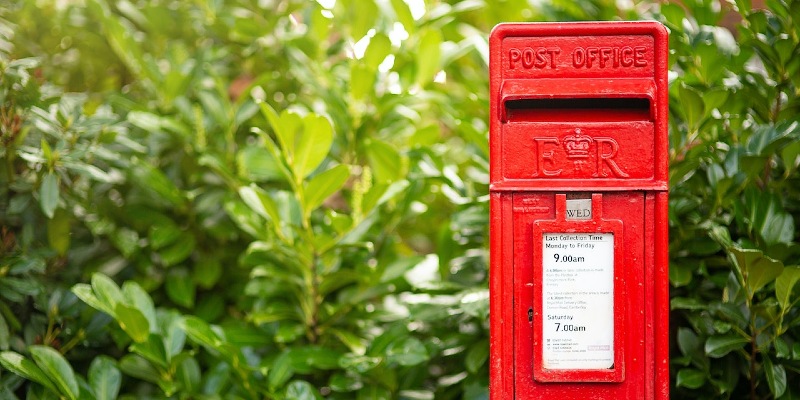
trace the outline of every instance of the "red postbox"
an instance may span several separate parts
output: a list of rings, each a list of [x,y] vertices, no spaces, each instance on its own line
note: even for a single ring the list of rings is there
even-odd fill
[[[490,391],[492,399],[667,399],[669,394],[668,341],[668,252],[667,31],[658,22],[604,22],[596,23],[538,23],[497,25],[490,37],[491,108],[490,121],[491,266],[490,271]]]

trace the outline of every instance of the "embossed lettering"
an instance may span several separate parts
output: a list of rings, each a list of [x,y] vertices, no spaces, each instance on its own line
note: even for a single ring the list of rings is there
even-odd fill
[[[518,65],[525,69],[541,69],[546,68],[555,69],[557,65],[557,57],[561,50],[555,47],[548,48],[544,47],[532,48],[529,47],[521,49],[512,47],[509,51],[509,69],[515,69]]]
[[[578,177],[582,176],[596,178],[630,178],[629,174],[622,169],[616,159],[621,145],[612,137],[595,137],[588,135],[580,128],[576,128],[573,132],[560,138],[556,137],[541,137],[533,138],[535,146],[533,177],[557,177],[563,175],[566,167],[571,164],[572,168],[568,169],[566,173],[570,176]]]
[[[593,178],[598,176],[607,177],[608,175],[604,167],[605,164],[617,177],[626,178],[630,176],[621,169],[614,159],[619,149],[619,144],[613,138],[607,137],[595,137],[594,140],[597,144],[596,151],[596,158],[597,162],[595,174],[593,174]],[[602,151],[604,143],[608,145],[607,152]]]
[[[548,169],[544,164],[547,162],[554,166],[554,161],[553,156],[560,143],[557,137],[544,137],[535,139],[537,150],[537,157],[536,174],[533,176],[538,176],[541,174],[547,176],[557,176],[561,174],[562,169]],[[555,146],[544,149],[547,144],[553,145]]]
[[[627,45],[622,47],[576,47],[572,53],[572,60],[574,68],[582,68],[589,69],[593,68],[624,67],[643,67],[647,66],[646,52],[647,48],[643,46],[631,47]]]

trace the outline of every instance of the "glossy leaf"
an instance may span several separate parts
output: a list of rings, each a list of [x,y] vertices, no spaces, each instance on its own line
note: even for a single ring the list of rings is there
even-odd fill
[[[697,389],[701,387],[705,384],[706,380],[706,374],[702,371],[695,369],[690,368],[686,368],[678,371],[676,379],[676,386],[681,387],[685,387],[691,389]]]
[[[774,280],[781,274],[784,268],[781,262],[766,256],[759,250],[744,249],[736,247],[731,247],[730,251],[740,269],[741,269],[744,277],[746,286],[751,296],[758,290]]]
[[[338,165],[330,169],[313,177],[308,183],[305,188],[306,194],[304,208],[308,213],[320,206],[326,199],[335,193],[340,190],[350,176],[350,171],[348,166],[344,165]]]
[[[691,129],[698,129],[705,112],[703,100],[693,89],[681,85],[678,89],[680,105],[686,117],[686,121]]]
[[[85,303],[98,310],[102,311],[113,317],[114,313],[112,306],[96,297],[91,286],[87,284],[77,284],[72,288],[72,292]]]
[[[433,80],[434,76],[440,69],[440,49],[442,38],[440,31],[433,29],[427,29],[420,33],[420,43],[419,43],[416,57],[417,65],[416,83],[423,86]]]
[[[40,196],[39,201],[43,213],[49,218],[53,218],[59,199],[59,180],[57,175],[52,172],[48,172],[43,176],[39,193]]]
[[[305,381],[292,381],[287,385],[286,392],[286,399],[309,400],[317,400],[322,398],[314,387],[309,383]]]
[[[51,219],[48,220],[47,225],[47,230],[48,242],[53,249],[61,256],[65,255],[69,249],[70,243],[70,227],[71,219],[69,214],[65,211],[61,209],[57,209]]]
[[[144,162],[138,161],[132,171],[132,178],[141,185],[143,189],[150,193],[154,200],[161,201],[165,201],[176,206],[181,206],[185,200],[180,190],[163,172]]]
[[[191,339],[196,342],[213,350],[219,350],[223,343],[222,339],[211,328],[205,321],[195,317],[188,317],[183,320],[182,324],[187,335]]]
[[[165,369],[169,367],[169,361],[162,337],[160,335],[150,334],[145,342],[131,344],[130,350],[155,365]]]
[[[800,277],[800,267],[794,266],[786,266],[777,278],[775,282],[775,289],[776,297],[782,309],[786,310],[792,302],[792,293],[794,288]]]
[[[718,335],[709,337],[706,342],[704,348],[707,355],[713,358],[720,358],[733,351],[741,349],[750,342],[749,339],[736,335]]]
[[[5,318],[0,314],[0,350],[4,351],[9,349],[10,332],[8,324]]]
[[[488,358],[489,354],[489,347],[488,343],[484,342],[480,342],[475,344],[471,347],[467,353],[465,360],[467,370],[473,374],[477,374],[480,369],[486,362]]]
[[[35,345],[28,348],[36,364],[40,367],[42,372],[53,382],[59,393],[69,399],[74,400],[78,398],[80,389],[76,379],[74,371],[66,359],[59,352],[48,346],[43,346]]]
[[[292,163],[292,168],[295,174],[298,179],[304,179],[315,170],[326,157],[333,141],[333,129],[329,121],[324,117],[311,114],[303,118],[303,125],[302,132],[297,141],[296,149]]]
[[[769,357],[764,357],[764,370],[769,388],[775,398],[781,397],[785,392],[787,388],[787,382],[786,371],[783,365],[779,364],[773,364]]]
[[[119,287],[113,280],[102,274],[96,273],[92,275],[91,284],[93,292],[96,297],[103,305],[103,307],[112,311],[111,315],[113,316],[116,311],[115,309],[117,304],[124,301],[122,293]]]
[[[378,33],[371,38],[368,46],[365,52],[363,60],[366,65],[373,71],[377,70],[379,65],[383,62],[385,58],[391,54],[392,46],[389,37],[382,33]]]
[[[147,292],[135,281],[126,281],[123,285],[121,290],[125,299],[126,304],[133,305],[136,309],[140,311],[147,320],[153,333],[158,324],[154,302]]]
[[[138,309],[119,302],[114,308],[115,317],[121,328],[130,336],[132,340],[138,343],[144,342],[148,340],[149,332],[150,327],[148,321],[142,312]]]
[[[24,378],[40,384],[45,387],[57,393],[58,390],[53,382],[48,377],[43,370],[32,361],[17,353],[12,351],[0,352],[0,365],[7,370]]]
[[[117,399],[120,389],[122,381],[122,376],[114,361],[110,358],[105,356],[99,356],[92,361],[88,373],[89,383],[97,400],[112,400]]]
[[[395,362],[403,366],[411,366],[420,364],[428,360],[429,356],[425,347],[417,338],[409,337],[393,344],[388,351],[388,360]]]
[[[378,183],[389,184],[403,178],[403,160],[401,156],[394,147],[384,142],[377,140],[372,140],[367,143],[367,156],[371,167],[374,173],[375,178]]]
[[[289,352],[282,353],[274,360],[267,376],[268,386],[274,390],[280,387],[291,378],[293,374],[292,363]]]
[[[167,294],[172,301],[181,306],[188,308],[192,308],[195,304],[196,286],[194,282],[184,268],[173,268],[167,275],[165,284]]]

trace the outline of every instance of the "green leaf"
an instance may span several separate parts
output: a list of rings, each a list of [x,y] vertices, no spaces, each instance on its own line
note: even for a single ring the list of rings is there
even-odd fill
[[[52,165],[54,161],[53,156],[52,150],[49,144],[45,139],[45,137],[41,138],[40,145],[42,150],[42,154],[44,159],[48,165]]]
[[[413,16],[407,3],[403,0],[391,0],[391,4],[397,16],[398,20],[403,26],[408,33],[413,33],[415,29],[415,22]]]
[[[72,172],[76,172],[84,177],[105,183],[120,183],[120,179],[111,175],[104,171],[93,165],[69,162],[64,161],[64,166],[68,168]]]
[[[380,140],[369,140],[366,145],[367,158],[374,173],[375,180],[379,183],[391,183],[402,179],[404,175],[403,160],[399,152],[392,146]]]
[[[368,96],[373,91],[375,78],[376,75],[375,70],[364,64],[356,62],[353,62],[350,70],[350,91],[353,99],[358,100],[362,100]]]
[[[670,309],[674,310],[678,309],[689,310],[705,310],[708,306],[707,304],[695,298],[675,297],[670,302]]]
[[[294,373],[292,366],[292,362],[289,351],[285,351],[279,355],[273,362],[267,377],[267,381],[269,388],[273,391],[280,387],[288,381]]]
[[[292,169],[297,179],[304,179],[315,170],[326,157],[331,147],[333,140],[333,129],[327,118],[313,114],[309,114],[303,120],[303,129],[301,134],[298,139],[296,149],[292,163]]]
[[[165,369],[169,368],[169,362],[162,336],[150,333],[147,341],[140,343],[135,343],[130,346],[130,351],[141,356],[152,363]]]
[[[196,287],[187,270],[183,268],[173,268],[168,273],[166,279],[165,286],[168,297],[174,302],[179,305],[188,308],[193,308],[195,303]]]
[[[374,0],[351,0],[347,1],[336,2],[342,5],[349,18],[347,24],[351,29],[352,40],[357,41],[367,35],[369,30],[375,26],[376,20],[380,12]]]
[[[180,135],[187,138],[190,134],[190,131],[188,127],[174,118],[166,117],[143,111],[131,111],[127,116],[128,122],[137,127],[151,133],[155,133],[161,130],[169,131]]]
[[[709,337],[705,344],[704,350],[709,357],[716,358],[720,358],[733,351],[741,349],[751,341],[748,339],[737,335],[729,334],[727,335],[717,335]]]
[[[267,120],[273,130],[279,138],[284,136],[282,130],[283,128],[280,122],[280,118],[278,114],[270,105],[259,98],[254,94],[258,92],[265,93],[264,89],[259,87],[259,91],[254,90],[250,91],[254,101],[259,107],[262,114]]]
[[[163,172],[144,162],[137,159],[131,169],[132,177],[132,181],[151,194],[154,199],[163,200],[175,206],[182,206],[185,200],[181,191]]]
[[[120,326],[131,338],[134,342],[141,343],[147,341],[148,339],[150,327],[148,321],[142,312],[136,308],[127,305],[122,303],[117,303],[114,309],[116,319]]]
[[[194,264],[192,271],[192,279],[199,287],[206,289],[212,288],[219,280],[222,275],[222,265],[220,261],[211,256],[206,255],[199,258]]]
[[[199,388],[201,380],[201,373],[199,363],[193,358],[188,358],[182,361],[178,369],[178,373],[179,379],[183,386],[184,390],[190,393],[195,393]]]
[[[293,370],[299,372],[310,371],[315,369],[331,370],[339,368],[339,361],[341,353],[330,348],[319,346],[311,346],[306,346],[294,347],[289,350],[290,360],[291,358]]]
[[[285,399],[307,400],[317,400],[322,398],[317,391],[309,382],[303,381],[293,381],[287,385]]]
[[[146,291],[135,281],[126,281],[122,287],[123,296],[126,304],[132,305],[144,315],[150,326],[151,332],[155,332],[158,325],[154,304],[152,299]]]
[[[48,172],[42,180],[40,188],[40,196],[39,200],[41,208],[45,215],[49,218],[53,218],[59,199],[59,180],[57,175],[53,172]]]
[[[484,288],[474,288],[465,290],[462,294],[459,304],[465,314],[476,318],[480,320],[488,320],[489,306],[489,291]]]
[[[683,355],[692,356],[696,351],[700,350],[701,343],[696,334],[689,328],[682,327],[678,329],[677,338],[678,347]]]
[[[7,370],[26,379],[40,384],[58,394],[58,390],[54,384],[36,364],[18,353],[11,351],[0,352],[0,365]]]
[[[8,324],[5,318],[0,313],[0,350],[8,350],[9,346],[10,332]]]
[[[745,249],[733,246],[727,251],[729,251],[742,273],[750,298],[758,290],[774,280],[781,274],[784,268],[782,263],[764,255],[762,251],[751,249]]]
[[[318,207],[329,197],[338,191],[343,187],[350,175],[350,171],[348,166],[340,164],[328,170],[313,177],[307,184],[305,188],[305,200],[304,209],[308,215]]]
[[[272,198],[262,189],[253,184],[249,186],[244,186],[239,188],[239,194],[245,204],[258,214],[265,218],[269,219],[274,223],[278,223],[281,221],[279,212],[277,206]]]
[[[363,387],[362,381],[356,376],[352,376],[348,374],[336,373],[331,378],[329,384],[330,388],[335,392],[345,393],[354,391],[359,389]]]
[[[153,366],[140,356],[132,354],[127,354],[120,359],[119,364],[119,369],[127,375],[144,380],[145,381],[153,383],[158,383],[160,375],[158,371]]]
[[[797,169],[800,164],[800,141],[795,141],[785,146],[781,151],[781,157],[786,169],[785,176],[791,176]]]
[[[117,398],[120,389],[122,378],[121,374],[114,360],[106,356],[99,356],[92,361],[88,373],[89,383],[97,400],[113,400]]]
[[[182,262],[191,256],[195,249],[196,245],[196,240],[194,234],[187,232],[183,232],[175,242],[165,248],[161,249],[158,253],[165,266],[172,266]]]
[[[111,234],[110,238],[112,242],[126,258],[134,255],[139,246],[139,238],[138,234],[135,230],[124,227],[114,230]]]
[[[792,301],[791,294],[792,296],[793,289],[800,278],[800,267],[796,266],[787,266],[777,278],[775,282],[775,289],[776,297],[783,310],[785,310],[791,305]]]
[[[671,262],[669,268],[669,280],[672,285],[676,287],[685,286],[692,282],[693,274],[694,269],[695,271],[695,266],[680,262]]]
[[[237,157],[237,162],[240,167],[239,172],[240,176],[252,181],[275,181],[285,178],[281,171],[277,161],[269,150],[261,147],[246,147],[240,151]]]
[[[685,387],[691,389],[697,389],[701,387],[705,384],[706,380],[706,376],[704,372],[693,368],[684,368],[677,373],[676,382],[676,387]]]
[[[363,61],[373,72],[377,71],[378,67],[392,51],[392,45],[389,37],[382,33],[378,33],[372,37],[363,57]]]
[[[423,87],[432,81],[435,75],[440,69],[440,58],[441,52],[440,48],[442,41],[442,35],[440,30],[428,28],[420,33],[420,41],[417,48],[416,57],[417,70],[416,79],[416,83]]]
[[[364,355],[366,351],[366,346],[362,338],[353,332],[339,329],[332,328],[328,331],[334,334],[337,338],[355,354],[360,355]]]
[[[47,221],[47,235],[49,244],[60,256],[64,256],[69,249],[70,241],[70,225],[71,219],[69,213],[62,209],[57,209],[53,217]]]
[[[465,360],[467,371],[473,374],[477,374],[488,358],[489,352],[489,345],[487,341],[481,341],[474,344],[467,353]]]
[[[167,219],[160,220],[153,224],[149,229],[148,236],[151,249],[158,250],[175,242],[180,237],[182,232],[172,220],[165,218]]]
[[[205,321],[193,316],[185,317],[182,323],[187,336],[197,343],[212,350],[221,351],[223,343],[222,339],[211,328]]]
[[[704,104],[701,96],[693,89],[683,85],[678,86],[679,102],[679,107],[683,110],[686,117],[686,121],[692,131],[699,129],[699,125],[704,117]]]
[[[764,355],[763,362],[764,362],[763,366],[769,388],[775,398],[779,398],[785,393],[787,386],[787,378],[785,368],[780,364],[773,364],[770,358],[766,355]]]
[[[72,292],[80,299],[89,306],[105,313],[113,317],[114,313],[112,305],[105,303],[95,296],[91,286],[87,284],[77,284],[72,287]]]
[[[296,157],[297,147],[300,135],[302,134],[303,124],[303,118],[295,112],[287,110],[281,111],[280,119],[281,131],[275,131],[285,158],[288,161],[293,161]]]
[[[412,366],[420,364],[428,360],[429,356],[426,348],[419,340],[413,337],[408,337],[392,344],[387,350],[387,361],[397,363],[404,366]]]
[[[57,351],[49,346],[33,345],[29,349],[34,360],[41,369],[55,385],[60,393],[71,400],[76,400],[79,395],[80,389],[73,370],[65,358]]]
[[[115,282],[105,275],[98,273],[92,274],[91,283],[93,292],[98,300],[102,303],[104,308],[113,311],[109,314],[115,317],[115,309],[117,304],[123,302],[124,300],[122,293],[120,289]]]

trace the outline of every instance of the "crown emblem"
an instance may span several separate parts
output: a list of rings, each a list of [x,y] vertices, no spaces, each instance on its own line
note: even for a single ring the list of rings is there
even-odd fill
[[[582,132],[580,128],[575,128],[575,135],[570,135],[564,138],[564,147],[566,151],[568,159],[579,159],[588,158],[589,154],[589,150],[594,140],[590,137],[582,135]]]

